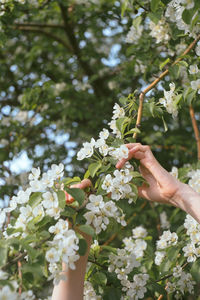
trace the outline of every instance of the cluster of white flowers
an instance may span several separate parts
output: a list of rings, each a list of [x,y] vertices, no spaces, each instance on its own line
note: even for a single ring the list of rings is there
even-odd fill
[[[147,232],[145,228],[141,226],[138,226],[132,230],[133,236],[124,238],[123,241],[123,242],[125,246],[124,248],[130,253],[134,253],[137,259],[140,258],[142,258],[147,247],[147,244],[145,240],[144,242],[144,238],[147,236]]]
[[[164,231],[157,242],[157,250],[160,250],[155,252],[155,263],[156,265],[160,265],[161,264],[163,260],[166,255],[166,252],[164,251],[159,251],[165,249],[169,247],[177,244],[178,238],[177,234],[175,232],[171,233],[168,229],[167,231]]]
[[[150,35],[154,38],[156,39],[156,43],[162,43],[160,42],[167,43],[170,39],[169,30],[169,26],[166,22],[165,18],[163,18],[156,24],[151,21],[149,25],[149,26],[151,30]]]
[[[133,276],[133,282],[127,281],[125,288],[124,286],[124,289],[127,289],[126,296],[129,298],[127,299],[135,300],[140,299],[144,299],[144,294],[145,294],[147,290],[145,286],[146,285],[150,275],[141,273]]]
[[[117,138],[121,138],[121,133],[117,127],[116,122],[116,120],[125,116],[125,112],[123,108],[124,107],[120,107],[116,102],[113,108],[113,115],[110,123],[107,124],[110,126],[110,130],[111,129],[113,134],[116,135]]]
[[[119,223],[123,226],[126,226],[125,215],[120,212],[118,208],[113,201],[109,201],[105,202],[102,195],[95,195],[91,194],[89,197],[89,202],[86,206],[86,207],[89,211],[84,214],[84,216],[86,220],[86,224],[90,225],[91,224],[93,225],[97,234],[98,234],[103,230],[105,231],[109,223],[109,218],[114,218]]]
[[[176,99],[175,99],[177,95],[176,94],[174,91],[175,91],[175,85],[174,83],[170,83],[170,90],[168,91],[164,90],[164,98],[162,98],[158,101],[162,104],[163,104],[166,109],[168,113],[172,114],[172,116],[173,118],[177,116],[178,114],[177,106],[176,101]]]
[[[125,42],[126,40],[126,43],[136,44],[142,35],[143,29],[143,25],[137,25],[139,26],[132,25],[128,33]]]
[[[90,142],[87,142],[83,143],[83,147],[78,151],[77,155],[77,159],[80,160],[91,157],[94,153],[96,148],[97,149],[98,149],[100,154],[103,156],[112,155],[110,156],[115,156],[116,159],[125,158],[127,158],[128,149],[124,146],[119,147],[119,149],[111,147],[108,147],[110,146],[106,144],[106,139],[107,140],[109,136],[109,132],[108,130],[104,128],[99,134],[99,139],[95,140],[93,137]],[[116,103],[115,104],[113,108],[113,114],[111,122],[109,123],[110,127],[110,128],[116,136],[120,138],[121,134],[116,124],[116,120],[120,118],[125,116],[125,112],[123,108],[121,107]]]
[[[187,229],[186,233],[189,237],[190,239],[186,246],[182,249],[184,253],[184,256],[187,257],[187,261],[189,262],[193,262],[196,261],[197,257],[200,257],[200,225],[194,218],[189,215],[187,215],[184,223],[184,227]]]
[[[185,33],[185,34],[189,33],[190,35],[191,36],[195,38],[197,34],[199,31],[199,24],[195,25],[191,30],[190,25],[189,25],[184,22],[182,18],[182,14],[185,9],[190,9],[194,7],[194,1],[192,0],[172,0],[167,6],[166,13],[165,11],[165,16],[169,18],[171,22],[174,22],[179,30],[183,30]],[[192,19],[193,20],[198,12],[198,10],[194,15]]]
[[[6,7],[9,2],[10,4],[10,0],[1,0],[0,3],[0,16],[3,16],[4,15],[6,11]],[[25,4],[26,0],[16,0],[16,2],[23,4]]]
[[[131,185],[129,184],[133,177],[134,176],[130,173],[133,169],[133,168],[127,161],[124,168],[120,170],[115,170],[113,174],[114,176],[109,175],[111,174],[106,175],[104,180],[102,184],[102,189],[104,190],[109,194],[110,192],[110,195],[111,199],[117,201],[121,199],[129,199],[128,202],[131,203],[133,202],[133,198],[135,194],[132,190]]]
[[[195,281],[192,280],[192,275],[183,271],[181,266],[179,265],[177,265],[177,266],[173,268],[173,275],[175,279],[175,280],[173,283],[169,282],[167,284],[166,290],[168,293],[172,293],[176,291],[175,298],[178,299],[182,299],[182,295],[183,295],[188,292],[189,294],[193,294],[194,290]]]
[[[92,285],[89,281],[85,281],[84,284],[84,295],[83,299],[86,300],[100,300],[103,298],[100,296],[96,295],[96,293]]]
[[[178,240],[178,237],[176,233],[175,232],[171,233],[170,230],[166,230],[168,231],[164,231],[163,234],[162,234],[157,242],[157,249],[165,249],[169,247],[169,246],[176,245]]]
[[[54,284],[58,284],[60,280],[65,280],[67,279],[62,273],[61,263],[63,262],[66,264],[66,268],[75,269],[75,262],[81,257],[77,253],[79,246],[78,247],[79,240],[74,230],[68,228],[68,222],[60,219],[57,223],[49,228],[49,232],[55,235],[52,241],[48,243],[50,246],[46,253],[46,259],[49,263],[49,271],[53,274],[50,277],[50,279],[54,278]]]
[[[114,271],[117,275],[117,277],[120,281],[122,285],[122,286],[126,286],[126,282],[128,281],[128,274],[130,274],[134,268],[138,268],[140,266],[140,262],[136,259],[136,256],[132,253],[127,252],[125,249],[117,249],[117,254],[113,254],[113,253],[109,255],[109,265],[108,270],[109,272],[113,272]]]
[[[10,212],[14,210],[18,207],[20,213],[14,225],[9,224],[8,227],[16,229],[21,228],[22,232],[16,232],[9,236],[9,237],[22,235],[23,238],[28,234],[27,227],[27,223],[35,219],[39,222],[47,215],[50,216],[56,220],[60,217],[60,214],[62,210],[59,206],[59,203],[57,193],[53,191],[52,187],[54,186],[56,180],[62,178],[63,174],[64,165],[62,164],[57,165],[53,164],[49,170],[41,176],[41,179],[39,179],[40,175],[40,169],[33,168],[31,174],[29,175],[30,185],[25,191],[21,190],[18,192],[17,196],[13,196],[9,204],[9,208],[4,208],[0,213],[5,218],[5,213]],[[29,202],[32,193],[41,191],[41,195],[40,193],[35,196],[38,198],[35,205],[30,205]],[[8,237],[6,231],[4,231],[4,236]]]
[[[63,278],[61,272],[61,262],[64,261],[67,266],[72,269],[75,269],[75,264],[73,263],[79,259],[77,252],[79,248],[78,244],[79,240],[74,231],[74,230],[68,228],[68,222],[60,219],[60,214],[62,210],[59,206],[58,194],[53,189],[56,180],[63,177],[63,171],[64,167],[63,164],[57,165],[53,164],[49,170],[40,177],[40,169],[33,168],[31,174],[29,175],[30,185],[26,191],[19,191],[17,196],[14,196],[10,202],[11,206],[0,211],[0,217],[1,221],[0,226],[2,227],[5,222],[6,216],[6,212],[12,211],[17,207],[19,211],[19,215],[14,225],[9,224],[8,228],[16,229],[17,231],[8,236],[6,229],[3,233],[6,238],[21,236],[24,238],[29,234],[28,225],[30,221],[37,223],[41,221],[46,216],[50,216],[55,220],[59,219],[55,225],[49,228],[49,232],[55,235],[51,242],[47,242],[48,246],[48,249],[46,253],[46,259],[49,263],[49,270],[53,275],[49,278],[54,278],[54,283],[60,282],[58,281]],[[31,196],[35,197],[36,204],[29,202]],[[34,192],[38,192],[40,193],[32,194]]]
[[[16,292],[17,287],[18,287],[16,283],[13,288],[15,289],[13,291],[10,286],[6,285],[1,288],[0,291],[0,299],[3,300],[34,300],[36,299],[35,295],[34,295],[32,290],[30,290],[23,292],[20,294]]]

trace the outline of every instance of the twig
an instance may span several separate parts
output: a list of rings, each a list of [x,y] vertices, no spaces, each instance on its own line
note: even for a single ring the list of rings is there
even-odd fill
[[[145,10],[143,11],[149,12],[149,9],[148,9],[137,1],[134,2],[141,7],[143,9]]]
[[[5,269],[9,266],[19,262],[20,261],[24,260],[23,259],[27,254],[27,252],[23,252],[25,253],[19,253],[18,256],[17,256],[10,261],[9,261],[0,268],[0,270],[4,270]],[[42,244],[48,240],[48,238],[44,239],[41,241],[34,247],[32,248],[36,249],[42,245]]]
[[[169,274],[165,276],[164,276],[159,279],[153,282],[155,283],[165,280],[173,276],[173,273],[172,273],[170,274]],[[187,262],[183,264],[181,265],[183,266],[181,266],[183,270],[189,263]]]
[[[165,71],[146,88],[140,93],[139,100],[139,106],[137,118],[136,123],[136,127],[140,127],[140,124],[142,116],[143,104],[145,95],[159,83],[169,72],[169,66]],[[175,65],[183,59],[185,55],[187,55],[200,39],[200,33],[197,37],[188,47],[179,58],[174,61],[171,66],[173,66]],[[137,133],[134,133],[133,137],[136,139],[137,135]]]
[[[90,259],[88,259],[88,262],[92,263],[106,270],[107,270],[107,267],[102,265],[97,262]]]
[[[22,276],[21,265],[21,261],[19,261],[17,262],[18,268],[18,274],[20,282],[19,287],[19,295],[21,295],[22,291]]]
[[[191,104],[189,110],[190,111],[190,115],[191,119],[194,132],[197,145],[197,153],[198,151],[197,155],[199,161],[200,159],[200,136],[198,127],[197,122],[195,118],[195,113],[193,108]]]

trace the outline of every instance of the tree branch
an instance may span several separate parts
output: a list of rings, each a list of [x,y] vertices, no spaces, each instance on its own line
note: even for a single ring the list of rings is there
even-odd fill
[[[69,19],[68,13],[67,12],[67,8],[65,7],[60,3],[59,5],[61,12],[64,24],[64,26],[65,32],[67,37],[71,43],[73,50],[74,54],[76,55],[79,62],[82,67],[86,72],[88,76],[94,75],[93,74],[93,72],[88,64],[84,61],[83,62],[81,52],[80,50],[74,33],[74,29]]]
[[[159,83],[169,72],[169,68],[168,67],[165,71],[146,88],[140,93],[139,100],[139,106],[137,118],[136,123],[136,127],[140,127],[140,124],[142,116],[143,104],[145,95]],[[188,47],[179,58],[174,61],[171,66],[173,66],[175,65],[183,59],[185,55],[187,55],[200,39],[200,33],[197,37]],[[137,137],[137,133],[136,133],[132,136],[135,138]]]
[[[67,7],[63,6],[60,2],[59,5],[61,12],[64,24],[65,30],[66,35],[70,42],[73,50],[73,52],[76,56],[79,63],[81,67],[84,71],[88,77],[93,77],[91,76],[95,74],[94,73],[92,69],[88,63],[82,58],[82,54],[77,41],[74,31],[73,25],[69,17],[68,13],[69,9],[67,11]],[[97,79],[92,82],[91,83],[94,89],[94,91],[97,96],[101,96],[102,94],[102,83],[101,79]],[[105,93],[105,88],[104,91]]]
[[[197,122],[195,118],[195,113],[193,108],[192,105],[190,105],[189,110],[191,119],[194,132],[197,145],[197,155],[199,161],[200,159],[200,136],[198,127]]]
[[[23,23],[17,23],[19,22],[13,24],[18,27],[18,26],[33,27],[37,27],[42,28],[40,27],[47,28],[55,28],[64,29],[64,25],[60,24],[53,24],[37,23],[29,23],[27,22]]]
[[[40,34],[45,35],[50,38],[56,41],[64,46],[65,48],[71,52],[72,52],[72,48],[71,47],[67,42],[56,35],[55,35],[52,33],[45,30],[37,29],[36,27],[36,29],[31,27],[19,26],[15,26],[14,29],[17,29],[22,31],[33,32]]]

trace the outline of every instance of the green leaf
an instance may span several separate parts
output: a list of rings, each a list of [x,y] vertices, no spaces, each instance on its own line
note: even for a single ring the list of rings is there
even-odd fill
[[[29,201],[29,205],[33,207],[33,208],[37,206],[42,200],[42,193],[40,192],[37,192],[33,193],[30,197]]]
[[[99,285],[106,285],[107,281],[107,279],[106,275],[102,272],[98,272],[96,273],[92,276],[92,280],[98,284]]]
[[[170,62],[170,58],[167,58],[164,62],[160,63],[159,67],[161,71],[166,65],[167,64]]]
[[[64,191],[60,190],[56,192],[58,197],[59,206],[61,209],[65,209],[64,208],[66,205],[66,197]]]
[[[79,239],[79,248],[78,253],[82,256],[84,256],[86,254],[88,246],[86,240],[84,239]]]
[[[138,128],[132,128],[130,131],[126,132],[126,134],[125,135],[137,133],[138,134],[142,133],[141,132]]]
[[[158,8],[160,1],[161,0],[151,0],[151,8],[152,12],[156,12],[156,11]]]
[[[129,1],[128,0],[124,0],[122,3],[121,10],[121,17],[125,16],[124,15],[124,11],[125,12]]]
[[[195,12],[193,9],[185,9],[182,14],[182,18],[185,23],[189,25],[191,24],[192,19]]]
[[[164,127],[165,133],[168,129],[168,127],[165,121],[163,116],[162,115],[162,119]]]
[[[125,105],[127,101],[127,98],[125,97],[121,97],[120,96],[119,101],[122,105]]]
[[[124,131],[127,124],[128,118],[127,117],[123,117],[116,120],[116,126],[121,133],[123,134]]]
[[[198,260],[196,260],[192,265],[191,269],[190,270],[191,273],[194,280],[198,283],[200,282],[200,261]]]
[[[65,186],[67,186],[71,184],[72,183],[80,183],[81,181],[82,180],[78,177],[74,177],[72,178],[68,177],[64,179],[63,178],[62,183],[64,183]]]
[[[39,254],[39,253],[38,249],[33,248],[33,247],[28,244],[22,242],[22,246],[24,250],[25,249],[27,251],[28,255],[32,262]]]
[[[14,233],[21,232],[22,234],[23,230],[22,228],[11,228],[13,227],[9,228],[9,226],[6,230],[7,234],[10,235]]]
[[[90,164],[88,168],[88,169],[90,173],[91,177],[94,177],[96,173],[102,165],[100,161],[98,161],[98,162]]]
[[[85,199],[85,192],[82,190],[78,188],[68,188],[66,187],[65,189],[67,193],[71,195],[79,204],[80,205],[82,205]]]
[[[6,241],[0,241],[0,267],[4,265],[5,263],[6,265],[7,259],[8,245]]]
[[[82,232],[92,236],[94,236],[95,232],[93,228],[89,225],[82,225],[77,228]]]
[[[136,195],[131,198],[132,200],[133,198],[133,201],[135,204],[138,196],[138,190],[137,186],[131,183],[130,186],[131,184],[131,188],[133,192],[133,193]]]
[[[121,298],[121,291],[118,289],[113,287],[109,287],[111,288],[106,289],[105,293],[103,297],[104,300],[120,300]]]
[[[73,208],[69,206],[65,206],[64,211],[60,213],[62,214],[60,215],[67,217],[71,217],[75,215],[76,213],[76,212]]]
[[[188,68],[188,63],[185,61],[182,60],[178,62],[177,65],[180,65],[185,67]]]
[[[166,291],[164,287],[162,285],[155,282],[156,283],[149,283],[148,285],[149,289],[155,293],[155,291],[164,296],[166,296]]]
[[[90,175],[90,174],[89,170],[87,170],[84,175],[84,179],[88,179]]]
[[[169,67],[169,72],[172,77],[176,79],[179,77],[180,72],[180,68],[177,64]]]
[[[180,95],[175,96],[175,103],[177,106],[182,98],[182,94],[178,94]]]

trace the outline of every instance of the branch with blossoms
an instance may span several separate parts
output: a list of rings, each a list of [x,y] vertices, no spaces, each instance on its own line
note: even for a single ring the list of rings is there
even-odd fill
[[[158,78],[157,78],[146,88],[140,93],[139,100],[139,105],[137,119],[136,123],[136,127],[140,127],[141,123],[142,114],[143,108],[143,104],[145,95],[159,83],[169,72],[170,71],[170,67],[168,67],[165,71],[160,74]],[[184,59],[184,58],[195,46],[200,39],[200,34],[199,34],[196,39],[192,42],[182,54],[181,56],[174,61],[171,66],[172,67],[177,64]],[[135,139],[137,136],[137,132],[133,134]],[[165,105],[166,107],[166,102]]]

